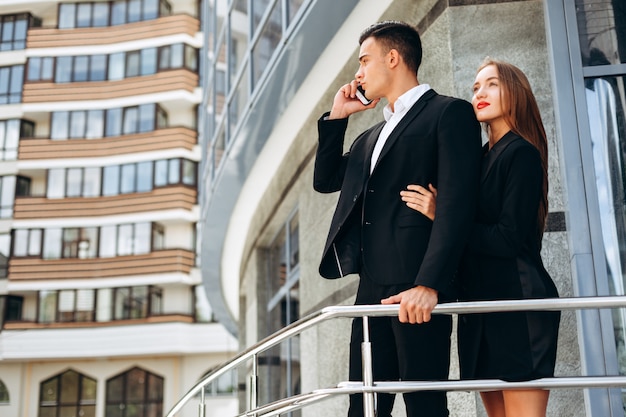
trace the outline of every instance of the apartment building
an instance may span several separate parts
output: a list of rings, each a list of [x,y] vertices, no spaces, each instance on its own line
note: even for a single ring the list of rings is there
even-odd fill
[[[197,228],[200,218],[197,178],[202,157],[198,136],[198,108],[202,100],[200,52],[205,44],[199,0],[123,0],[107,1],[3,0],[0,7],[0,416],[9,417],[95,416],[100,417],[160,416],[203,375],[237,351],[238,341],[216,321],[202,284],[197,253]],[[236,408],[231,376],[217,383],[208,394],[214,410],[223,415]]]

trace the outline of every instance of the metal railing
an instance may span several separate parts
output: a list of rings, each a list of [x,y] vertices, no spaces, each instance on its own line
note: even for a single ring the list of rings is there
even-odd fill
[[[369,344],[368,317],[393,316],[398,314],[399,305],[360,305],[356,306],[330,306],[309,315],[289,325],[245,350],[203,378],[178,401],[164,417],[175,417],[189,401],[200,395],[199,408],[199,417],[205,417],[205,388],[220,377],[240,365],[252,360],[247,411],[234,417],[246,417],[277,416],[335,396],[359,393],[363,394],[365,417],[374,417],[374,397],[376,393],[399,393],[425,390],[448,391],[478,391],[499,389],[534,388],[581,388],[626,387],[626,376],[587,376],[546,378],[522,382],[506,382],[499,380],[401,381],[403,382],[373,381],[371,363],[371,348]],[[354,318],[363,316],[364,340],[362,348],[363,356],[363,382],[352,381],[339,383],[336,387],[319,389],[279,400],[262,406],[258,406],[258,358],[261,353],[306,330],[326,321],[337,318]],[[437,304],[432,314],[468,314],[498,312],[529,311],[553,311],[616,308],[626,307],[626,296],[606,296],[602,297],[585,297],[546,299],[463,302]]]

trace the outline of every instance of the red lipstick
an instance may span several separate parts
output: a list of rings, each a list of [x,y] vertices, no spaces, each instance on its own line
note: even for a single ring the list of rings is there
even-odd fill
[[[479,109],[479,110],[484,108],[490,105],[490,103],[486,102],[479,102],[478,104],[477,102],[476,108]]]

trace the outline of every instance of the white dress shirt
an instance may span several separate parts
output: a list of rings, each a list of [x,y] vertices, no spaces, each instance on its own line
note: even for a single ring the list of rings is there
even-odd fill
[[[386,122],[381,131],[374,148],[370,165],[370,173],[373,171],[384,145],[394,128],[395,128],[410,109],[419,99],[419,98],[431,88],[428,84],[420,84],[398,97],[394,104],[394,111],[388,103],[383,110],[383,114]]]

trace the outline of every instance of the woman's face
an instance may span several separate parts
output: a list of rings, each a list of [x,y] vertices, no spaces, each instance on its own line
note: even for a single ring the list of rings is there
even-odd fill
[[[497,70],[494,65],[488,65],[479,71],[476,77],[473,87],[473,91],[472,104],[477,118],[479,122],[484,122],[490,125],[504,123],[500,83]]]

